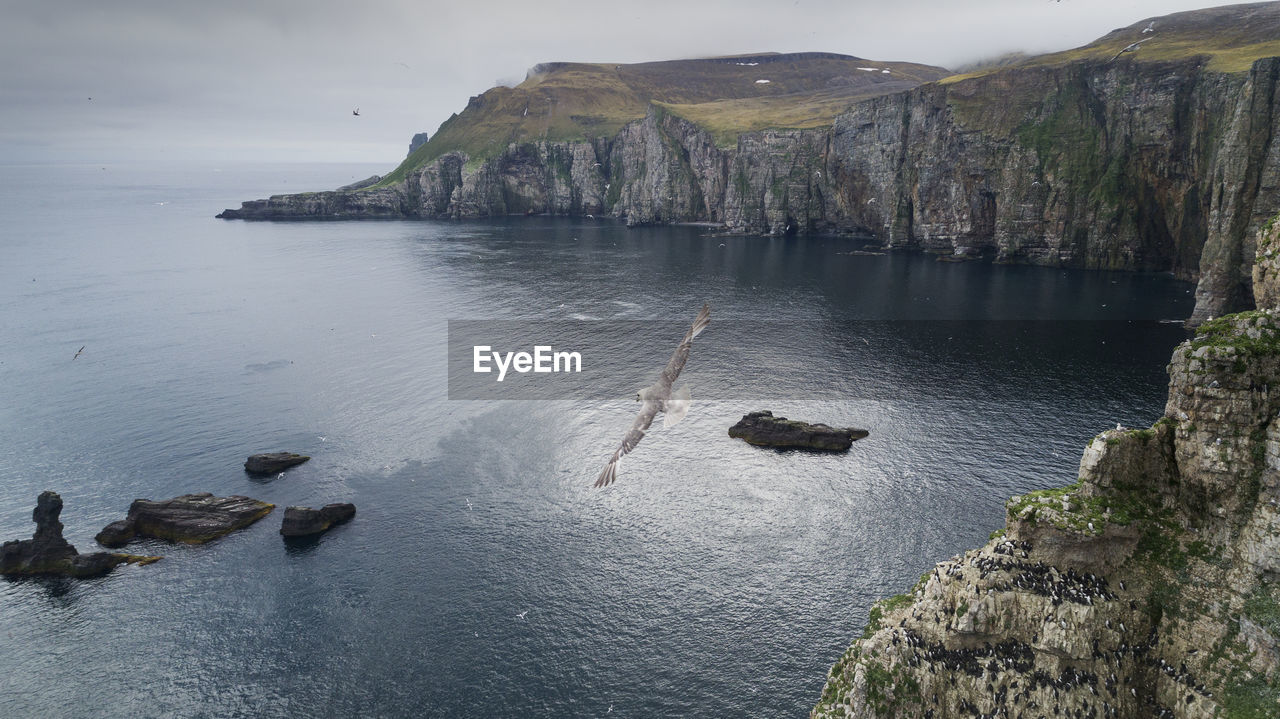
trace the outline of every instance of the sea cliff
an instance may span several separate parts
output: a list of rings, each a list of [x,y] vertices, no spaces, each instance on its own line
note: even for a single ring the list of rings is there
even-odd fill
[[[1076,481],[1067,487],[1016,496],[1008,501],[1006,523],[985,546],[936,564],[909,592],[877,603],[864,633],[833,666],[813,717],[973,717],[1012,716],[1163,717],[1280,717],[1280,418],[1280,278],[1265,271],[1254,286],[1260,309],[1207,321],[1172,354],[1166,415],[1148,429],[1109,429],[1094,438],[1084,452]],[[1258,239],[1260,267],[1273,262],[1274,223]]]
[[[1280,3],[1261,3],[1182,13],[1155,20],[1155,34],[1143,35],[1148,20],[1115,31],[1084,48],[940,80],[913,65],[911,80],[847,90],[842,112],[824,95],[826,119],[788,123],[764,98],[666,102],[649,97],[615,133],[603,119],[559,132],[530,133],[524,123],[509,131],[517,141],[474,143],[475,133],[519,107],[506,87],[479,96],[379,184],[364,189],[274,196],[219,215],[242,219],[463,218],[532,213],[611,216],[631,224],[712,222],[738,233],[845,233],[868,238],[881,246],[1063,267],[1169,271],[1198,283],[1193,323],[1252,305],[1253,238],[1280,196],[1280,57]],[[1117,48],[1144,36],[1151,41],[1138,52],[1117,54]],[[544,81],[528,95],[560,102]],[[777,129],[754,129],[743,117],[776,121]],[[552,79],[578,71],[559,65],[543,68]],[[818,91],[810,88],[783,97],[810,102]]]

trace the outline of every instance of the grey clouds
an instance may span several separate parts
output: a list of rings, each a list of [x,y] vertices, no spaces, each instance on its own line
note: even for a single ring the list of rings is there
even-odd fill
[[[0,162],[161,160],[226,162],[252,160],[399,162],[414,132],[431,131],[474,96],[500,81],[517,81],[535,63],[558,60],[632,62],[768,51],[830,51],[881,60],[907,60],[951,67],[1012,50],[1039,52],[1070,48],[1147,17],[1226,3],[1081,0],[890,1],[764,0],[546,2],[440,3],[397,0],[278,2],[216,2],[119,0],[114,2],[0,0]]]

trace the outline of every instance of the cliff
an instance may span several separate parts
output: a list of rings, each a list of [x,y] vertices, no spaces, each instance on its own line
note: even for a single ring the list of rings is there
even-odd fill
[[[1173,353],[1166,415],[1149,429],[1113,429],[1098,435],[1085,450],[1074,485],[1011,498],[1007,504],[1007,523],[985,546],[935,565],[908,593],[877,603],[864,633],[833,666],[813,717],[1231,717],[1280,717],[1280,379],[1280,278],[1268,271],[1255,286],[1260,309],[1208,321]],[[1260,266],[1270,263],[1268,242],[1258,238]]]
[[[729,231],[749,233],[845,233],[873,238],[882,245],[964,256],[989,255],[1000,261],[1087,268],[1171,271],[1199,283],[1193,322],[1251,306],[1252,239],[1270,208],[1280,205],[1280,82],[1280,2],[1217,8],[1140,21],[1082,48],[944,78],[941,68],[819,54],[769,55],[634,65],[555,64],[539,67],[518,88],[495,88],[474,99],[378,185],[357,191],[284,195],[250,202],[219,217],[251,219],[398,217],[457,218],[529,213],[611,215],[631,225],[691,221],[723,223]],[[1144,42],[1136,52],[1120,52],[1138,39]]]

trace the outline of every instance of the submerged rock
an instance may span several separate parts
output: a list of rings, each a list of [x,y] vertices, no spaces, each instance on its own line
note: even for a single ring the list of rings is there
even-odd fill
[[[280,533],[287,537],[309,536],[323,533],[335,525],[345,523],[354,517],[356,510],[354,505],[349,503],[335,503],[326,505],[318,510],[309,507],[291,506],[285,509]]]
[[[752,445],[786,448],[801,448],[832,451],[845,451],[851,446],[852,442],[870,435],[867,430],[852,428],[834,428],[824,424],[814,424],[773,416],[770,410],[750,412],[728,430],[728,436],[743,439]]]
[[[56,575],[83,578],[104,575],[122,563],[149,564],[161,558],[102,552],[82,555],[62,537],[63,524],[58,520],[63,504],[59,495],[51,490],[40,494],[32,517],[37,527],[32,539],[6,542],[0,549],[0,575]]]
[[[289,452],[276,452],[270,453],[255,454],[248,457],[244,465],[245,471],[252,474],[274,474],[308,461],[311,457]]]
[[[200,493],[180,496],[166,501],[135,500],[131,505],[126,519],[109,524],[95,537],[99,543],[111,547],[122,546],[135,537],[147,537],[194,544],[204,543],[250,525],[270,513],[275,505],[242,496],[216,497],[209,493]]]

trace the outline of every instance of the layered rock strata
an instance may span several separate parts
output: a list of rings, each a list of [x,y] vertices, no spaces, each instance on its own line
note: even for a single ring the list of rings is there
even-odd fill
[[[126,519],[108,524],[95,538],[100,544],[110,547],[123,546],[136,538],[148,537],[170,541],[194,544],[205,543],[252,524],[272,511],[275,505],[242,496],[216,497],[209,493],[196,493],[161,501],[138,499],[131,504]]]
[[[1150,429],[1114,429],[1097,435],[1083,454],[1076,483],[1062,489],[1034,492],[1008,500],[1006,525],[983,547],[936,564],[908,593],[877,603],[864,633],[832,667],[814,717],[1139,717],[1280,716],[1280,313],[1271,307],[1208,321],[1173,353],[1166,415]],[[1270,304],[1278,294],[1274,273],[1267,272],[1255,286],[1260,304]]]
[[[955,256],[992,255],[997,261],[1084,268],[1170,271],[1199,283],[1194,322],[1251,306],[1252,239],[1273,206],[1280,206],[1280,113],[1280,58],[1260,59],[1244,72],[1217,72],[1205,56],[1189,53],[1183,58],[1140,62],[1129,56],[1110,61],[1094,57],[1051,64],[1030,64],[927,85],[854,103],[827,128],[742,132],[731,147],[718,144],[716,134],[659,104],[611,137],[578,141],[513,143],[482,157],[455,150],[400,174],[399,179],[361,190],[280,195],[225,211],[219,217],[251,219],[331,218],[463,218],[510,214],[610,215],[631,224],[719,222],[731,231],[753,233],[847,233],[873,237],[883,247],[917,249]],[[1280,10],[1270,4],[1220,10],[1223,22],[1245,12],[1250,22],[1280,24]]]

